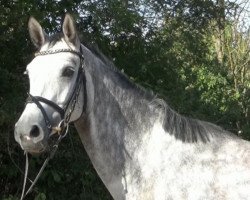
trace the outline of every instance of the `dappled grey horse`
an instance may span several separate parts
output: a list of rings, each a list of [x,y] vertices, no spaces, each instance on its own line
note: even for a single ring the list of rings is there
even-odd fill
[[[38,22],[31,17],[28,25],[31,38],[33,42],[39,50],[35,57],[27,67],[26,72],[29,76],[30,86],[29,97],[25,108],[15,127],[15,139],[25,151],[32,154],[51,151],[51,138],[60,136],[70,122],[74,123],[84,146],[98,174],[115,200],[149,200],[182,199],[201,200],[250,199],[250,143],[239,138],[213,124],[181,116],[170,108],[163,100],[135,85],[104,56],[100,52],[91,50],[80,43],[72,17],[66,14],[63,24],[62,33],[50,36],[46,35]]]

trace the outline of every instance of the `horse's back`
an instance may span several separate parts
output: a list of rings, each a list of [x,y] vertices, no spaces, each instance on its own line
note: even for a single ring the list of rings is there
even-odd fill
[[[216,171],[217,179],[215,180],[215,184],[216,192],[221,195],[221,199],[250,199],[250,143],[241,139],[237,138],[228,138],[219,149],[218,153],[215,155],[217,156],[216,163]]]
[[[143,147],[138,153],[138,162],[141,169],[140,182],[131,183],[131,187],[137,188],[132,193],[127,195],[128,199],[141,199],[148,200],[155,199],[159,200],[172,199],[188,199],[192,200],[199,199],[205,200],[224,199],[236,200],[241,199],[250,199],[250,143],[235,137],[218,137],[213,138],[207,143],[200,142],[192,143],[185,143],[177,140],[172,136],[159,129],[157,134],[153,132],[144,139]]]

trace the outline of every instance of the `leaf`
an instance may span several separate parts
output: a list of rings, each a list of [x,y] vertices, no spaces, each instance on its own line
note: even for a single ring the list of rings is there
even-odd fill
[[[61,179],[60,175],[56,172],[52,171],[53,178],[55,182],[59,183],[61,180]]]
[[[43,193],[39,193],[35,198],[34,200],[46,200],[46,195]]]

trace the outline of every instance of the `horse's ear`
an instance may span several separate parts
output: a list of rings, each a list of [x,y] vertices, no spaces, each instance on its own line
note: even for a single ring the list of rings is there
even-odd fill
[[[73,19],[70,14],[67,13],[65,16],[63,24],[63,33],[66,41],[71,43],[76,46],[79,41],[78,34],[77,36],[77,31]]]
[[[33,43],[37,48],[41,48],[41,46],[45,43],[46,37],[46,35],[41,26],[34,17],[31,16],[29,19],[28,25],[28,29],[29,31],[30,37]]]

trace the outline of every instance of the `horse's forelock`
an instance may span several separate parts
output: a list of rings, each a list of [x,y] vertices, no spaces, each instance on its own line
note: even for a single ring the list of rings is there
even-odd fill
[[[63,33],[61,32],[57,33],[56,33],[49,36],[46,42],[48,43],[48,47],[51,48],[58,42],[60,42],[64,37]]]

